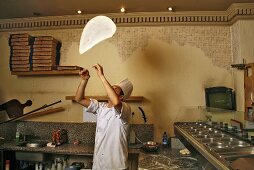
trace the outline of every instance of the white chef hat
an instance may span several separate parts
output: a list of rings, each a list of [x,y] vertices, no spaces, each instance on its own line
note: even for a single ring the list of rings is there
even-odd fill
[[[124,100],[130,97],[131,94],[133,89],[133,85],[127,78],[123,80],[116,84],[115,85],[119,86],[122,90],[124,94],[123,100]]]

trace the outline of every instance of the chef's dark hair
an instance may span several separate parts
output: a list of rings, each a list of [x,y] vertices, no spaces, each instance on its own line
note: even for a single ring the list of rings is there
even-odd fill
[[[124,96],[123,90],[120,88],[121,90],[120,95]]]

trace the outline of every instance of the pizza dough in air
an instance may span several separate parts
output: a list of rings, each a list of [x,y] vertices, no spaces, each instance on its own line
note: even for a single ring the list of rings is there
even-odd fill
[[[82,54],[84,53],[95,45],[104,40],[113,36],[116,30],[116,26],[113,21],[109,18],[105,16],[97,16],[89,20],[89,21],[84,28],[81,36],[79,48],[79,53]]]

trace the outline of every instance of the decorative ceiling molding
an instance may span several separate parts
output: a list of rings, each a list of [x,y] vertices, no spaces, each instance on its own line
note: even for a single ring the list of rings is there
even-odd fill
[[[232,5],[225,11],[202,11],[198,12],[194,11],[186,12],[155,12],[133,13],[119,13],[103,14],[109,17],[119,26],[150,26],[173,25],[231,25],[239,19],[254,19],[254,3],[237,3]],[[7,31],[39,30],[44,29],[60,29],[83,28],[84,26],[90,19],[97,15],[70,15],[68,16],[59,16],[37,17],[26,18],[4,19],[0,20],[0,32]]]

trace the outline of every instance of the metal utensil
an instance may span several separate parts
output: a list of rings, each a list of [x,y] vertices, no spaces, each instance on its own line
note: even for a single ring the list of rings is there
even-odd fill
[[[147,118],[144,111],[141,107],[138,107],[142,114],[142,118],[144,119],[144,125],[147,121]]]

